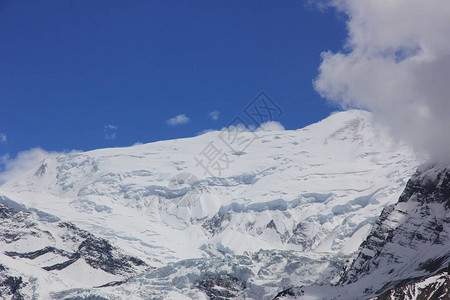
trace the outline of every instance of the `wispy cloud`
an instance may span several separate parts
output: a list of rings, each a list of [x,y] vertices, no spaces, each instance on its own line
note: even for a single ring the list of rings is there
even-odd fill
[[[208,115],[212,120],[217,121],[219,119],[220,113],[220,112],[216,110],[211,112]]]
[[[109,124],[104,126],[106,128],[104,129],[117,130],[118,128],[118,126]]]
[[[0,174],[0,184],[1,184],[33,168],[36,168],[39,164],[44,158],[57,154],[48,152],[40,148],[35,148],[25,151],[19,152],[15,158],[11,158],[9,154],[0,157],[0,167],[4,170]]]
[[[0,142],[5,143],[7,143],[7,137],[4,133],[0,133]]]
[[[116,139],[117,135],[116,131],[117,131],[119,127],[115,125],[109,124],[108,124],[104,126],[104,139],[108,140],[112,140]]]
[[[190,121],[189,117],[188,117],[184,114],[180,114],[176,116],[167,120],[166,123],[171,126],[174,126],[188,123]]]
[[[60,155],[71,153],[77,153],[80,151],[74,150],[67,151],[61,152],[49,152],[39,147],[19,152],[14,158],[9,154],[4,155],[0,157],[0,185],[21,175],[28,171],[32,170],[34,174],[37,171],[40,165],[48,158],[56,157]]]

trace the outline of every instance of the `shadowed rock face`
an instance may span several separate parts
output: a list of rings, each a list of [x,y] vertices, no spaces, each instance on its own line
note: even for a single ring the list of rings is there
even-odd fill
[[[294,297],[294,299],[303,295],[304,293],[300,288],[296,288],[292,287],[278,293],[273,300],[279,300],[284,299],[287,297]]]
[[[408,284],[400,285],[385,292],[374,300],[408,299],[425,300],[435,299],[448,300],[450,299],[450,278],[446,270],[433,276],[417,282]]]
[[[398,202],[416,201],[423,204],[430,203],[443,203],[446,209],[450,209],[450,169],[446,167],[432,166],[419,168],[419,169],[416,173],[409,181],[404,191],[400,197]]]
[[[40,268],[46,271],[57,272],[63,270],[78,261],[95,269],[100,269],[107,273],[126,279],[135,274],[146,265],[142,260],[125,254],[119,249],[111,245],[107,240],[99,238],[88,232],[77,227],[71,223],[61,222],[57,223],[40,221],[34,212],[23,209],[18,211],[12,208],[6,207],[2,201],[0,205],[0,243],[2,247],[0,251],[5,255],[17,260]],[[0,264],[0,299],[23,299],[34,296],[24,292],[23,288],[28,287],[27,291],[33,290],[30,286],[34,284],[28,277],[22,277],[18,272]],[[19,251],[25,247],[32,250],[44,244],[48,246],[31,251]],[[16,251],[9,251],[4,249],[16,249]],[[47,259],[42,260],[43,256]]]
[[[402,296],[417,282],[429,277],[439,270],[447,266],[450,261],[450,208],[450,170],[446,167],[440,167],[430,165],[421,167],[409,181],[397,204],[386,207],[383,211],[366,240],[361,244],[358,255],[349,267],[343,272],[340,283],[365,286],[367,295],[374,295],[386,292],[378,299],[409,299]],[[431,299],[425,296],[445,287],[447,283],[436,285],[430,284],[421,293],[420,297],[410,299]],[[393,298],[383,298],[390,294]]]
[[[22,277],[9,276],[9,270],[4,266],[0,264],[0,298],[3,299],[9,298],[13,300],[21,300],[25,298],[20,291],[24,284]]]
[[[35,259],[45,254],[50,253],[56,254],[67,258],[67,260],[61,263],[43,267],[46,271],[57,270],[62,270],[82,258],[92,267],[96,269],[101,269],[109,274],[120,275],[132,274],[136,271],[134,267],[146,265],[143,261],[137,258],[125,255],[121,253],[107,241],[78,228],[72,224],[61,222],[58,227],[68,230],[67,234],[71,236],[71,240],[79,241],[80,243],[77,249],[73,253],[50,246],[34,251],[21,253],[12,251],[6,251],[5,254],[11,257],[25,258],[31,260]]]
[[[108,241],[96,237],[90,234],[80,245],[77,251],[81,257],[83,257],[90,266],[100,269],[112,274],[121,274],[134,273],[136,266],[142,266],[146,264],[143,261],[137,258],[119,253]]]

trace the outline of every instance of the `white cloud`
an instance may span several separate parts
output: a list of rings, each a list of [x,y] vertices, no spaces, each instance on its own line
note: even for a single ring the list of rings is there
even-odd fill
[[[283,125],[279,122],[274,121],[270,121],[262,124],[260,126],[257,130],[258,131],[284,131],[285,129]]]
[[[380,122],[389,126],[394,135],[409,142],[417,149],[438,158],[450,158],[450,117],[450,28],[450,1],[434,0],[392,0],[388,1],[370,0],[333,0],[327,2],[348,15],[348,38],[343,52],[336,53],[326,52],[322,54],[322,62],[319,69],[319,75],[315,82],[315,88],[324,97],[338,103],[345,108],[355,107],[368,109],[373,112]]]
[[[247,126],[244,124],[240,123],[228,126],[221,129],[222,131],[224,130],[238,132],[245,132],[276,131],[284,131],[285,129],[283,125],[279,122],[275,121],[269,121],[264,123],[263,123],[257,128],[253,125]]]
[[[112,140],[116,139],[117,135],[116,131],[117,131],[119,127],[115,125],[109,124],[108,124],[104,126],[104,139],[108,140]]]
[[[0,142],[5,143],[7,143],[7,137],[4,133],[0,133]]]
[[[106,129],[117,130],[118,128],[118,126],[110,124],[106,125],[103,127]]]
[[[116,132],[112,132],[110,133],[106,133],[104,137],[107,140],[112,140],[116,139],[117,135]]]
[[[217,121],[219,119],[220,113],[220,112],[216,110],[211,112],[208,115],[212,120]]]
[[[167,124],[171,126],[174,126],[187,123],[191,120],[184,114],[180,114],[166,121]]]
[[[1,157],[0,164],[3,170],[0,174],[0,183],[7,181],[33,168],[37,168],[42,160],[48,157],[56,155],[58,153],[51,153],[44,150],[40,148],[35,148],[25,151],[19,152],[15,158],[11,158],[8,154]]]

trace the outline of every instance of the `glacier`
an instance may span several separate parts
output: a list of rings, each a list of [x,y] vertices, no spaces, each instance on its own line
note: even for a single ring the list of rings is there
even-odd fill
[[[106,241],[127,255],[144,261],[145,271],[140,267],[123,278],[109,280],[117,283],[98,288],[98,284],[86,285],[81,274],[86,271],[85,265],[72,269],[71,287],[56,285],[46,289],[46,298],[67,299],[96,296],[106,299],[213,299],[227,287],[233,297],[251,299],[273,299],[277,293],[290,287],[337,282],[345,262],[355,258],[359,247],[369,234],[383,209],[396,203],[407,183],[421,161],[408,146],[392,139],[387,132],[373,121],[370,112],[356,110],[335,113],[318,123],[296,130],[241,132],[243,139],[254,141],[243,151],[237,153],[220,142],[221,130],[190,138],[164,141],[121,148],[98,149],[93,151],[52,154],[26,172],[0,186],[0,193],[9,203],[0,202],[10,208],[26,210],[30,216],[48,227],[57,222],[68,222]],[[209,176],[194,159],[212,142],[216,142],[232,160],[219,176]],[[173,200],[194,192],[189,186],[174,193],[169,181],[180,174],[191,174],[196,178],[195,199],[184,206]],[[37,261],[8,256],[2,247],[0,263],[12,269],[16,261],[39,268]],[[15,269],[16,275],[26,278],[58,275],[61,271],[56,270],[28,273],[26,268]],[[26,252],[38,251],[48,244],[27,245]],[[33,290],[25,292],[33,297]]]

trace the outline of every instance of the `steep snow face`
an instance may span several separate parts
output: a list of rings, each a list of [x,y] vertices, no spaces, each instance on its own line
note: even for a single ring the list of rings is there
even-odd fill
[[[361,246],[358,256],[345,273],[341,283],[364,287],[367,295],[378,294],[390,288],[410,282],[414,282],[430,276],[441,269],[446,268],[450,262],[450,250],[448,246],[450,242],[450,168],[445,166],[437,166],[426,164],[419,168],[415,174],[409,181],[397,204],[386,207],[366,240]]]
[[[386,134],[373,125],[370,113],[354,110],[335,114],[316,124],[294,131],[275,131],[239,132],[237,140],[241,148],[237,149],[230,141],[230,131],[212,132],[193,138],[160,142],[124,148],[105,149],[81,153],[64,154],[48,158],[30,171],[0,187],[0,193],[24,204],[59,217],[108,240],[130,253],[146,258],[150,265],[160,267],[186,259],[208,258],[214,250],[230,256],[249,255],[263,249],[278,251],[293,251],[320,261],[322,257],[344,257],[354,252],[367,235],[383,208],[395,202],[418,163],[413,153],[405,146],[392,142]],[[213,164],[205,172],[206,155],[212,150],[220,151],[221,165]],[[173,179],[187,175],[196,179],[193,184],[173,190]],[[287,273],[275,272],[279,283]]]

